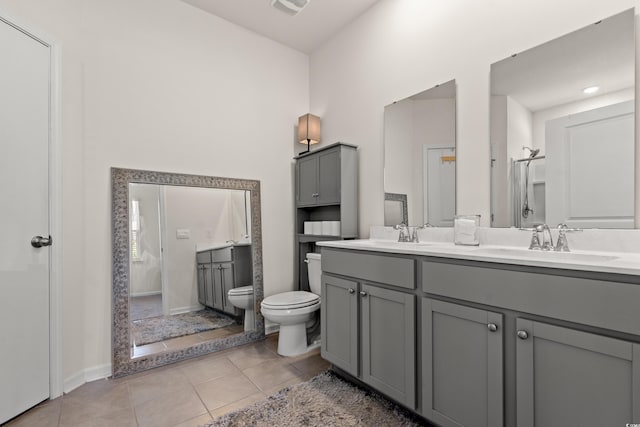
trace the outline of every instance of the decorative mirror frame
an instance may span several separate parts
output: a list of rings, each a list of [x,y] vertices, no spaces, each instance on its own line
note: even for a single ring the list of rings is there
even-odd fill
[[[407,194],[384,192],[384,198],[385,202],[389,201],[399,203],[402,214],[402,223],[408,226],[408,207]],[[395,223],[390,225],[396,225]]]
[[[260,181],[129,169],[111,168],[112,215],[112,376],[115,378],[244,344],[264,339],[264,319],[259,310],[260,304],[264,296],[263,285],[262,254]],[[132,358],[131,345],[129,301],[129,279],[130,275],[129,252],[129,183],[134,183],[243,190],[250,191],[253,280],[256,317],[255,330],[192,345],[188,347]]]

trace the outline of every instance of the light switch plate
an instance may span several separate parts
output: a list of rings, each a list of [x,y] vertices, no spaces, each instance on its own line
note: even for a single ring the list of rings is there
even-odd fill
[[[190,237],[190,230],[188,229],[177,229],[176,232],[176,238],[179,239],[189,239]]]

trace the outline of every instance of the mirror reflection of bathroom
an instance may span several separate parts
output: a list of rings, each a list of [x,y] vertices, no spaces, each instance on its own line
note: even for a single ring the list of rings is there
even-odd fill
[[[492,227],[529,227],[542,223],[553,225],[564,223],[573,228],[634,228],[634,199],[635,51],[634,13],[631,9],[495,63],[491,67],[491,197]]]
[[[129,185],[130,221],[130,309],[132,357],[181,348],[254,329],[255,325],[252,276],[249,191],[134,183]]]
[[[434,226],[452,227],[455,213],[456,185],[456,86],[455,79],[386,106],[384,112],[384,179],[385,201],[385,225],[395,225],[400,218],[412,225],[428,224]],[[407,209],[406,216],[402,209]]]

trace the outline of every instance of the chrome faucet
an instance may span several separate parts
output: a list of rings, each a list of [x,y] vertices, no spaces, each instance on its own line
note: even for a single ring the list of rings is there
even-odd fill
[[[419,243],[418,230],[423,229],[429,227],[433,227],[427,223],[423,225],[419,226],[409,226],[402,223],[397,225],[393,226],[394,229],[400,231],[399,235],[398,242],[404,242]]]
[[[529,248],[531,250],[537,250],[550,251],[554,249],[553,242],[553,238],[549,226],[546,224],[539,224],[534,227],[531,242]],[[540,241],[540,234],[542,234],[542,241]]]
[[[406,224],[402,223],[394,226],[392,227],[396,230],[399,230],[399,233],[398,242],[409,242],[411,238],[409,234],[409,228]]]

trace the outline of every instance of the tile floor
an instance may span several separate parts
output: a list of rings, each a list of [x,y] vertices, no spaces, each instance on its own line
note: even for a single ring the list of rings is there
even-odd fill
[[[187,427],[200,425],[219,415],[247,406],[268,396],[287,386],[303,382],[328,368],[329,364],[321,358],[318,350],[300,356],[286,358],[276,354],[277,336],[271,335],[265,340],[114,380],[100,380],[88,383],[59,398],[44,403],[8,423],[5,427],[30,426],[94,426]]]

